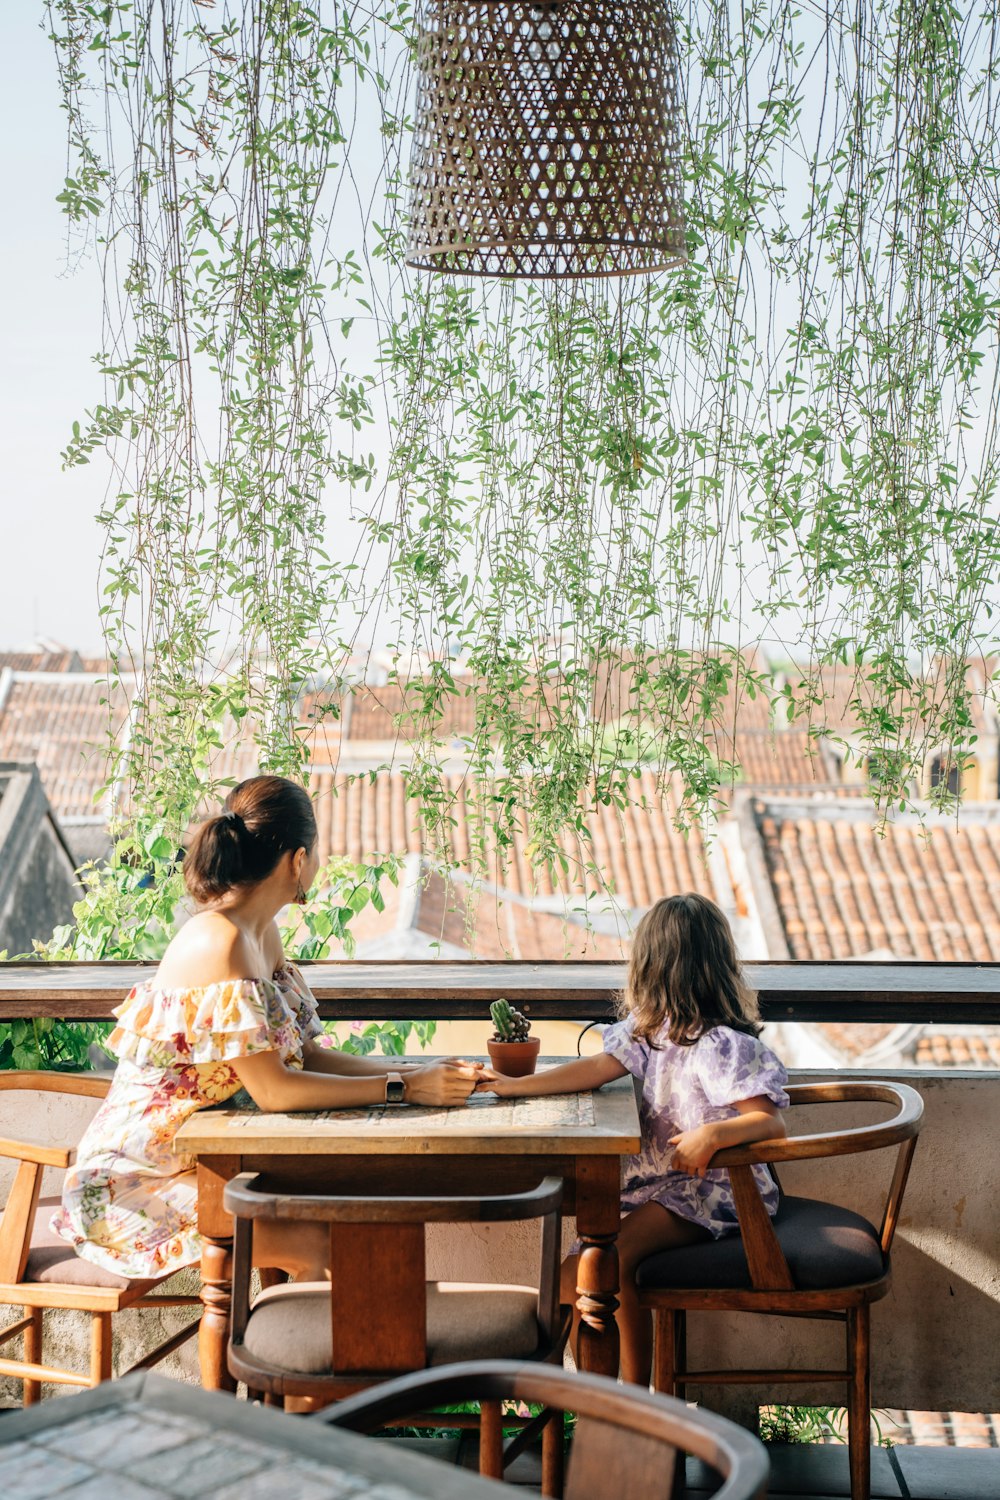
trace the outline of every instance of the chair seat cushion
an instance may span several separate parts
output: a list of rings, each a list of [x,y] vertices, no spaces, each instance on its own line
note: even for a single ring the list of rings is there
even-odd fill
[[[536,1314],[538,1291],[520,1286],[427,1282],[427,1364],[442,1365],[461,1360],[491,1358],[531,1358],[539,1348],[540,1332]],[[244,1349],[260,1364],[281,1372],[306,1375],[332,1374],[332,1345],[331,1290],[329,1282],[290,1283],[266,1289],[254,1304],[244,1334]],[[364,1316],[353,1304],[345,1316]]]
[[[772,1223],[797,1290],[824,1290],[879,1280],[886,1268],[877,1232],[867,1219],[845,1208],[812,1199],[783,1196]],[[752,1289],[752,1283],[740,1233],[733,1233],[714,1240],[658,1253],[641,1262],[635,1275],[640,1290],[702,1288]]]
[[[23,1281],[39,1284],[57,1284],[120,1290],[137,1286],[135,1280],[107,1270],[79,1256],[69,1244],[50,1229],[49,1224],[54,1204],[47,1203],[36,1212],[33,1225],[30,1249]]]

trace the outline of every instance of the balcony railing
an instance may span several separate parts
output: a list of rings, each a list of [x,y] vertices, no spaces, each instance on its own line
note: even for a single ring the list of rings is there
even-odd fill
[[[360,960],[302,965],[325,1020],[444,1019],[481,1019],[490,1000],[511,997],[534,1020],[607,1021],[625,978],[625,964],[582,961],[559,962]],[[764,1020],[775,1022],[932,1022],[940,1024],[1000,1024],[1000,964],[867,961],[751,962],[744,966],[749,983],[758,991]],[[132,985],[148,977],[156,965],[119,962],[0,963],[0,1021],[46,1016],[78,1021],[110,1019],[111,1012]]]

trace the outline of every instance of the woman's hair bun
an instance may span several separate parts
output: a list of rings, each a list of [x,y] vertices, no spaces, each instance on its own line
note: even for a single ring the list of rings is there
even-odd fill
[[[201,904],[215,900],[237,887],[255,884],[272,873],[283,853],[301,848],[311,850],[316,843],[317,831],[311,799],[303,787],[285,778],[267,775],[247,779],[231,791],[221,812],[203,822],[195,832],[184,862],[184,878],[189,893]]]

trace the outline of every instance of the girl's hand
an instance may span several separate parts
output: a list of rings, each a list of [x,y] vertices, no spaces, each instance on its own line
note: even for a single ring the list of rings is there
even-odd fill
[[[713,1156],[720,1147],[711,1125],[707,1125],[671,1137],[668,1142],[675,1147],[670,1166],[675,1170],[682,1171],[694,1176],[703,1176]]]
[[[480,1065],[451,1059],[447,1059],[418,1066],[404,1073],[405,1095],[406,1102],[418,1105],[451,1107],[465,1103],[476,1087],[481,1071]]]
[[[522,1093],[524,1080],[510,1077],[498,1073],[489,1067],[483,1066],[478,1080],[476,1084],[476,1092],[493,1092],[500,1097],[515,1097]]]

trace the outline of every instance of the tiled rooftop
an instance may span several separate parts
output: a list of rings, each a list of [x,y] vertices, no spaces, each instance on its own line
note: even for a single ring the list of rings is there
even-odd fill
[[[787,695],[795,710],[795,722],[830,728],[832,732],[850,734],[859,727],[859,707],[871,704],[873,692],[866,670],[855,666],[839,665],[788,674]],[[998,663],[979,657],[966,662],[966,683],[970,696],[970,711],[976,735],[995,731],[996,716],[993,677]],[[926,676],[924,692],[899,693],[892,710],[915,735],[919,735],[922,715],[927,706],[939,704],[950,690],[946,683],[944,662],[937,662]],[[818,693],[823,699],[821,706],[810,702]]]
[[[107,778],[106,741],[110,721],[117,736],[128,717],[124,692],[115,692],[109,706],[107,684],[88,674],[65,671],[44,674],[15,674],[0,710],[0,760],[35,761],[49,800],[58,817],[63,821],[100,814],[95,797]]]
[[[754,648],[747,648],[724,659],[714,655],[685,659],[681,664],[687,676],[693,662],[703,662],[706,696],[716,699],[715,681],[720,670],[724,678],[712,716],[721,736],[748,731],[764,732],[772,727],[771,685],[768,664],[762,653]],[[601,663],[595,675],[593,706],[594,717],[603,723],[612,723],[627,713],[635,711],[637,690],[635,666],[626,659],[618,663]],[[645,664],[645,673],[655,680],[658,669],[669,674],[669,664],[665,660],[661,668],[654,658]],[[655,728],[655,713],[650,714],[647,706],[646,714]],[[650,689],[646,687],[641,690],[644,700],[650,696]]]
[[[0,671],[9,670],[16,672],[60,672],[89,670],[76,652],[53,644],[51,647],[42,647],[34,651],[12,652],[0,652]]]
[[[665,892],[691,889],[714,894],[703,844],[697,829],[685,837],[672,825],[676,804],[671,794],[663,795],[653,772],[645,772],[636,782],[636,801],[623,811],[603,806],[585,813],[589,840],[566,832],[560,844],[569,868],[555,886],[546,870],[533,869],[527,848],[528,832],[522,817],[517,824],[511,848],[502,851],[491,837],[485,848],[487,878],[517,895],[540,897],[610,891],[625,908],[644,908]],[[385,771],[352,780],[316,770],[309,784],[316,801],[321,859],[340,854],[358,862],[374,853],[437,855],[465,870],[473,861],[477,810],[474,788],[466,776],[447,777],[447,791],[456,798],[445,849],[435,849],[415,802],[409,798],[402,773]]]
[[[956,1031],[928,1032],[918,1038],[913,1058],[918,1066],[934,1068],[983,1069],[1000,1070],[1000,1032],[983,1029],[977,1035]]]
[[[740,783],[753,787],[790,789],[836,787],[831,768],[818,741],[805,729],[747,729],[741,726],[735,736],[718,736],[718,759],[738,766]]]
[[[875,830],[871,806],[859,802],[831,804],[757,801],[754,814],[776,907],[792,959],[857,959],[880,949],[895,957],[947,961],[995,959],[1000,952],[1000,821],[996,821],[996,804],[964,807],[959,822],[927,814],[923,827],[912,814],[894,819],[881,837]]]

